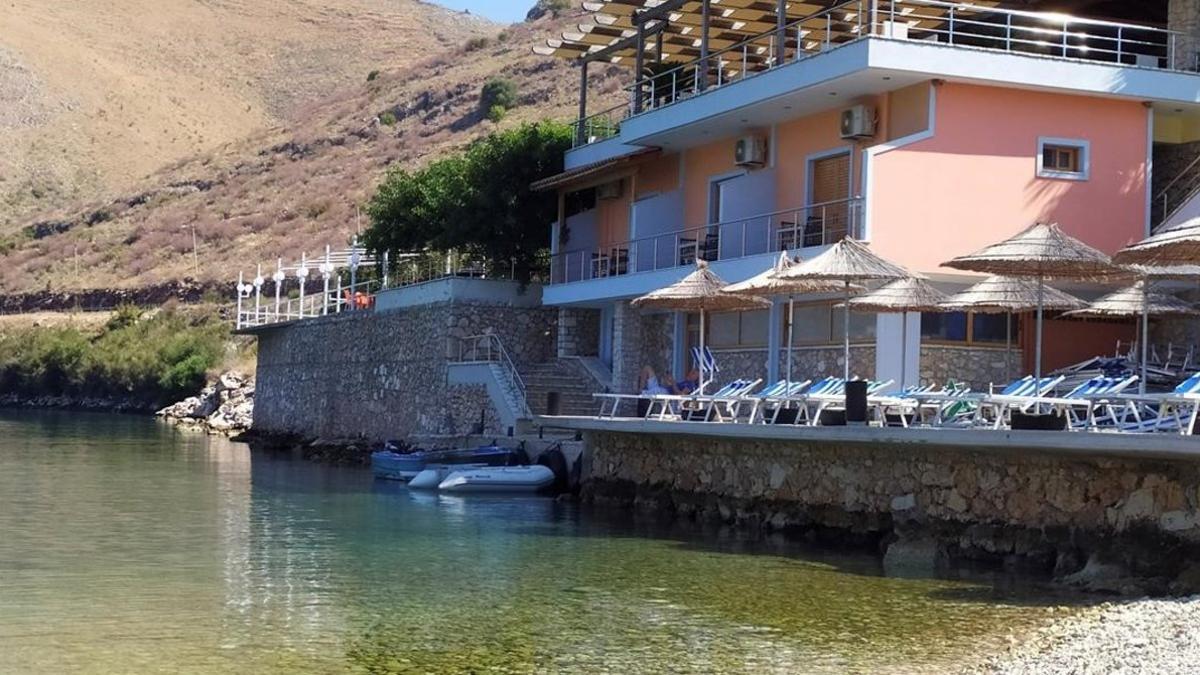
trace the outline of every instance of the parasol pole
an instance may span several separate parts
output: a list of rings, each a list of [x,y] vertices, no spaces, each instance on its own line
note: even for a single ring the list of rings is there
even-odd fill
[[[789,294],[788,309],[787,351],[786,378],[789,389],[792,382],[792,364],[794,317],[794,295]]]
[[[849,319],[850,281],[844,279],[845,294],[844,317],[843,316],[844,332],[844,380],[848,382],[850,379],[850,368],[849,359],[850,355],[849,332]]]
[[[698,361],[699,369],[698,395],[704,395],[705,380],[704,373],[705,355],[705,311],[702,307],[700,310],[699,347]]]
[[[1042,369],[1042,345],[1043,335],[1044,275],[1039,273],[1038,280],[1038,301],[1036,321],[1035,352],[1035,398],[1040,398]]]
[[[907,319],[908,311],[901,312],[902,328],[901,372],[900,391],[903,392],[906,387],[907,345]],[[878,373],[875,377],[879,378]]]
[[[1142,299],[1143,303],[1141,322],[1141,357],[1139,389],[1140,394],[1146,394],[1147,378],[1148,336],[1149,283],[1148,278],[1143,280],[1142,284],[1143,295]]]
[[[1012,310],[1006,311],[1006,357],[1005,361],[1006,371],[1006,381],[1011,382],[1012,380],[1011,358],[1012,354],[1011,343],[1012,321]]]

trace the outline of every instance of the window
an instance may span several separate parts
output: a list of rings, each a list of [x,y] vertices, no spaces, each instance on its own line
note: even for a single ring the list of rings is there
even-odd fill
[[[1088,141],[1050,138],[1039,138],[1037,173],[1039,177],[1045,178],[1075,180],[1088,180],[1090,172],[1090,146]]]
[[[793,344],[797,346],[833,344],[839,343],[843,340],[844,322],[843,310],[831,304],[796,305],[794,317],[795,327],[793,335]],[[877,319],[875,314],[859,312],[850,312],[850,340],[855,341],[871,341],[875,339]]]
[[[706,344],[713,349],[752,348],[765,348],[768,342],[769,310],[755,310],[755,311],[711,313],[706,316]],[[689,331],[693,336],[698,335],[698,314],[689,314],[688,319]]]
[[[954,312],[956,313],[921,313],[921,337],[930,342],[975,344],[984,345],[1003,345],[1006,340],[1008,315],[1000,313],[992,314]],[[1019,338],[1019,315],[1013,315],[1011,336],[1014,342]]]

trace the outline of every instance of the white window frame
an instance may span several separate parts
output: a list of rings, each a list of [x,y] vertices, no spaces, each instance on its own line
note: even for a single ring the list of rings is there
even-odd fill
[[[1039,137],[1036,156],[1036,174],[1039,178],[1063,180],[1086,181],[1090,179],[1091,160],[1090,141],[1083,139],[1078,139],[1051,137]],[[1046,146],[1060,146],[1078,149],[1080,155],[1079,159],[1080,171],[1076,172],[1062,171],[1046,168],[1044,164],[1044,153]]]

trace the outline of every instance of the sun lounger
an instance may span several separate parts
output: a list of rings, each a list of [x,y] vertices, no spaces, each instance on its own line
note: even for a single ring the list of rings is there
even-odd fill
[[[808,402],[815,404],[815,408],[808,416],[808,422],[810,426],[818,426],[821,422],[822,414],[827,411],[845,410],[845,382],[843,382],[838,392],[818,394],[808,397]],[[893,384],[894,380],[868,381],[867,386],[868,403],[871,396],[877,394]]]
[[[836,395],[844,393],[845,380],[834,377],[827,377],[811,384],[805,388],[788,396],[764,401],[764,405],[774,405],[770,418],[770,423],[775,424],[781,423],[779,419],[784,410],[796,410],[796,417],[787,422],[793,424],[807,424],[809,418],[808,411],[808,403],[816,397],[828,395]],[[763,418],[766,422],[767,415],[764,411]]]
[[[738,379],[724,386],[714,393],[705,395],[695,394],[674,395],[670,394],[663,394],[646,397],[650,399],[650,405],[646,414],[647,418],[667,419],[675,415],[684,418],[695,420],[699,412],[702,419],[708,420],[713,413],[713,408],[719,405],[727,405],[728,401],[748,395],[762,380]]]
[[[1095,428],[1097,424],[1096,409],[1106,408],[1104,417],[1115,421],[1112,412],[1107,410],[1108,401],[1137,381],[1137,376],[1114,378],[1101,376],[1092,378],[1080,384],[1061,397],[1038,395],[996,395],[986,398],[984,403],[995,407],[996,415],[993,428],[1000,428],[1005,418],[1005,414],[1015,411],[1026,413],[1032,409],[1046,410],[1066,417],[1071,428]]]
[[[1191,434],[1200,415],[1200,371],[1185,379],[1171,393],[1159,394],[1119,395],[1111,404],[1111,413],[1116,427],[1122,431],[1153,432],[1167,431],[1185,435]]]
[[[768,401],[776,401],[802,392],[811,383],[810,379],[799,382],[789,382],[785,380],[781,380],[756,393],[730,400],[730,419],[735,422],[741,419],[743,408],[749,405],[749,411],[746,417],[747,422],[754,423],[763,407]]]
[[[999,394],[989,394],[979,398],[975,412],[974,423],[978,426],[991,426],[995,429],[1000,429],[1012,408],[1017,405],[1023,413],[1031,408],[1039,409],[1039,400],[1045,397],[1064,380],[1063,375],[1054,377],[1044,377],[1039,380],[1029,377],[1012,384]],[[988,423],[988,412],[992,413],[992,421]]]

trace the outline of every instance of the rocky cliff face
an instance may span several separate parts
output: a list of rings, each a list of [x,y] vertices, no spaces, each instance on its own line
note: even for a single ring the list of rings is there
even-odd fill
[[[253,414],[254,380],[242,374],[231,371],[220,376],[217,381],[204,389],[200,394],[158,411],[157,416],[176,425],[213,434],[232,435],[248,430],[251,426]]]

